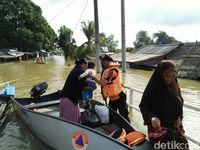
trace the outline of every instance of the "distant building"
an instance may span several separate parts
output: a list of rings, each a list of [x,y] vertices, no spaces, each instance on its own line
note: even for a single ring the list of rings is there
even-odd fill
[[[177,65],[178,71],[178,77],[194,79],[200,79],[200,43],[198,42],[194,42],[192,43],[181,43],[173,44],[153,45],[147,45],[142,47],[138,49],[132,53],[126,53],[126,61],[132,69],[133,68],[152,69],[156,67],[159,62],[165,59],[169,59],[175,61]],[[120,54],[115,54],[111,57],[115,60],[113,61],[121,62],[121,52]]]
[[[194,79],[200,80],[200,44],[199,42],[195,42],[193,43],[184,43],[181,48],[181,52],[180,50],[182,60],[179,66],[178,71],[178,77]]]
[[[107,47],[101,47],[100,50],[100,54],[102,54],[113,55],[114,53],[113,52],[109,52],[109,51]]]
[[[167,44],[163,45],[147,45],[140,48],[133,52],[127,52],[126,55],[126,62],[129,63],[130,67],[133,68],[141,68],[150,69],[155,68],[160,61],[164,59],[172,59],[171,56],[174,53],[180,49],[181,44]],[[121,53],[111,56],[116,61],[121,62]]]
[[[22,60],[21,59],[24,54],[25,53],[17,51],[17,49],[2,48],[1,50],[0,48],[0,61],[2,61],[6,62],[8,60],[16,60],[14,61],[18,60]]]

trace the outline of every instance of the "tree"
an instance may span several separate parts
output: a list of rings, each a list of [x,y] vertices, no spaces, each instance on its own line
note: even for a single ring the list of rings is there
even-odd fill
[[[54,44],[56,39],[56,35],[54,31],[48,24],[46,20],[42,15],[42,12],[39,6],[35,5],[34,3],[29,0],[1,0],[0,3],[0,48],[16,48],[23,51],[37,51],[41,49],[50,50],[54,49]]]
[[[127,47],[126,50],[126,52],[133,52],[135,49],[132,47]]]
[[[87,43],[86,41],[87,46],[85,52],[85,54],[89,54],[93,53],[94,57],[95,55],[94,43],[95,35],[95,25],[93,21],[88,21],[87,23],[85,21],[81,22],[81,24],[82,30],[85,35],[87,39]]]
[[[162,31],[157,32],[159,33],[154,33],[153,36],[153,38],[155,42],[155,44],[166,44],[177,43],[178,42],[174,37],[168,36],[166,32]]]
[[[99,34],[100,40],[100,46],[103,47],[107,47],[109,51],[115,52],[117,48],[118,44],[118,43],[119,42],[114,40],[114,35],[109,35],[111,36],[106,37],[105,33],[101,33]]]
[[[69,57],[73,57],[75,53],[74,51],[76,47],[76,42],[74,38],[73,40],[73,32],[72,30],[68,28],[64,25],[65,26],[61,26],[59,30],[58,29],[59,34],[57,43],[60,49],[61,47],[64,50],[65,58]]]
[[[99,34],[99,39],[100,47],[107,47],[107,41],[105,33],[104,34],[103,32]]]
[[[112,52],[115,52],[118,45],[118,41],[115,41],[114,39],[114,35],[111,35],[106,38],[108,50]]]
[[[136,41],[132,44],[134,44],[135,48],[138,48],[145,45],[151,44],[152,42],[151,38],[149,37],[147,31],[144,31],[142,30],[138,32],[136,36]]]

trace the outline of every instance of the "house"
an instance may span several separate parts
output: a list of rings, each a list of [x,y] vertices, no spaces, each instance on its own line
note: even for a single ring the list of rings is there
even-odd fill
[[[179,64],[178,73],[178,77],[185,78],[200,80],[200,44],[199,42],[195,42],[193,43],[185,43],[182,45],[180,53],[181,53],[181,58],[182,60],[180,66]]]
[[[153,45],[147,45],[142,47],[131,53],[126,53],[126,62],[129,64],[130,68],[134,68],[151,69],[155,68],[159,62],[165,59],[174,60],[177,66],[177,76],[183,78],[195,79],[199,80],[200,78],[200,42],[193,42],[191,43],[181,43],[173,44]],[[116,54],[112,55],[112,58],[116,61],[121,63],[121,52],[120,54]]]
[[[113,55],[115,53],[113,52],[109,52],[108,47],[101,47],[100,50],[100,54],[102,54]]]
[[[156,45],[147,45],[140,48],[133,52],[126,53],[126,62],[130,64],[128,65],[132,68],[137,68],[150,69],[155,68],[160,61],[164,59],[171,59],[175,52],[178,51],[179,51],[181,44],[177,43],[179,44],[174,44]],[[115,60],[113,61],[121,62],[121,53],[113,55],[112,54],[112,58]]]
[[[19,62],[24,54],[23,52],[19,52],[15,49],[3,48],[1,49],[0,50],[0,61],[4,61],[4,62],[8,60],[19,60]]]

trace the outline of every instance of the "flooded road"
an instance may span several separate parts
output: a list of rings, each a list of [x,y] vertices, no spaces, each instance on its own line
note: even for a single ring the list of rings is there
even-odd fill
[[[29,93],[32,87],[32,86],[44,81],[48,83],[48,88],[46,94],[50,93],[62,88],[68,73],[73,67],[73,61],[65,61],[64,57],[58,56],[47,58],[47,64],[35,64],[34,60],[24,61],[20,63],[13,62],[0,64],[0,83],[12,80],[19,79],[12,84],[16,87],[16,97],[30,97]],[[6,120],[5,124],[3,126],[0,130],[0,150],[41,150],[48,150],[50,149],[38,141],[35,137],[24,125],[14,113],[10,113]],[[153,71],[148,71],[132,69],[127,69],[127,72],[122,74],[122,80],[124,85],[133,89],[133,103],[135,107],[138,107],[141,97],[143,91]],[[195,106],[200,108],[200,81],[189,80],[183,79],[179,79],[180,85],[185,102],[190,105]],[[200,112],[186,107],[184,107],[184,119],[183,121],[186,132],[186,134],[194,138],[195,140],[200,141]],[[146,132],[146,128],[143,124],[140,112],[130,108],[130,112],[131,122],[134,127],[142,132]],[[191,150],[199,150],[200,147],[190,142]],[[95,98],[100,99],[101,97],[99,89],[99,86],[95,92]],[[127,90],[127,94],[129,94],[129,90]]]

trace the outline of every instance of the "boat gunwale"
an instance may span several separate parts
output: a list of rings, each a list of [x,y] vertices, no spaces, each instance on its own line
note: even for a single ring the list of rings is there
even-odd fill
[[[110,137],[102,132],[101,132],[90,127],[88,127],[85,125],[74,122],[67,120],[57,117],[53,116],[43,113],[34,111],[25,107],[18,102],[14,97],[11,97],[12,103],[13,105],[17,105],[16,104],[22,109],[25,111],[28,111],[30,113],[36,114],[48,117],[64,122],[71,124],[72,124],[79,127],[84,129],[89,130],[89,131],[104,137],[107,139],[112,141],[122,146],[128,150],[128,149],[130,150],[136,147],[130,147],[124,143],[122,143],[113,138]],[[25,124],[32,132],[36,137],[39,137],[35,134],[34,134],[32,130],[23,119],[21,119]],[[50,145],[45,142],[44,142],[39,138],[38,138],[41,142],[48,146],[52,148]],[[133,131],[136,130],[132,127],[131,123],[130,125],[133,129]],[[115,112],[113,113],[117,113],[110,109],[108,110]],[[32,98],[28,98],[26,99],[31,99]],[[19,116],[18,113],[17,115]],[[27,98],[23,98],[25,99]]]

